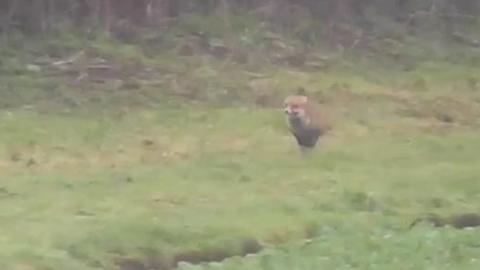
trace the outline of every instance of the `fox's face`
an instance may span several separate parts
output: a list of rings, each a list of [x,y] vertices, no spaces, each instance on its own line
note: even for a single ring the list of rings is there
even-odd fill
[[[306,96],[294,95],[287,97],[284,102],[284,112],[291,118],[302,118],[306,117],[307,112],[306,111],[308,100]]]

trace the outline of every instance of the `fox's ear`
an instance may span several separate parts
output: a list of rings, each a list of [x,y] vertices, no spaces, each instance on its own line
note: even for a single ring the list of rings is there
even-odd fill
[[[297,95],[307,96],[305,95],[307,95],[306,91],[303,87],[299,86],[301,87],[298,87],[297,91]]]

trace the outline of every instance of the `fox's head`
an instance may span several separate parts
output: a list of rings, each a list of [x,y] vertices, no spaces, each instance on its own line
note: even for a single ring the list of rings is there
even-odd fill
[[[300,95],[292,95],[287,97],[284,101],[284,112],[291,118],[303,118],[307,115],[306,108],[308,103],[308,99],[306,96]]]

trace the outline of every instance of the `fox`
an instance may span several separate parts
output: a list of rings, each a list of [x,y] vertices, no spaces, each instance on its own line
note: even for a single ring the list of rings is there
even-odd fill
[[[331,128],[331,124],[328,120],[325,113],[321,109],[319,104],[307,96],[303,88],[299,88],[298,93],[286,97],[283,104],[285,113],[287,117],[287,122],[290,132],[295,138],[301,154],[303,156],[312,151],[316,146],[319,140],[319,138],[326,134]]]

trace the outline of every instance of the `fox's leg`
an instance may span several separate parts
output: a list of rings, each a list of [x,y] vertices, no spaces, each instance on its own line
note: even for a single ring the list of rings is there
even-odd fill
[[[318,136],[301,136],[295,135],[300,152],[302,157],[304,157],[310,153],[314,150],[318,140]]]
[[[311,153],[313,152],[314,148],[310,147],[306,147],[306,146],[299,145],[299,148],[301,157],[305,158],[306,157]]]

